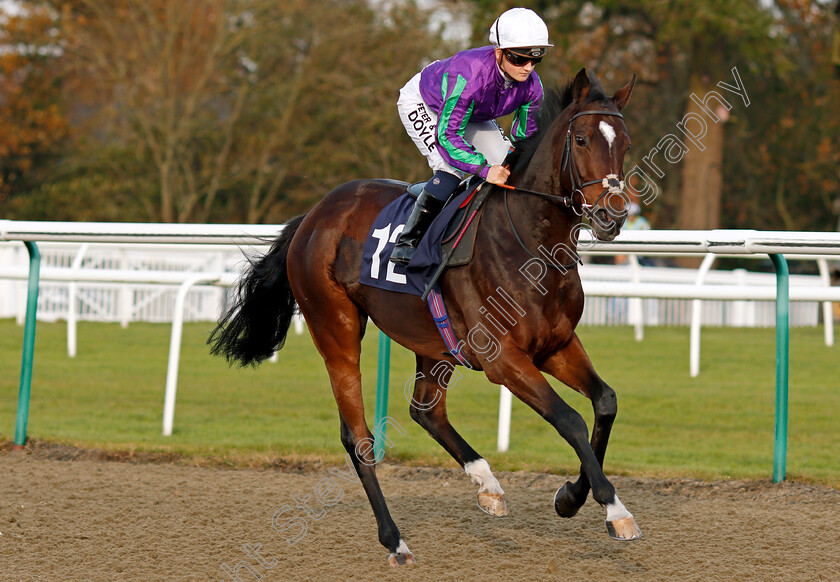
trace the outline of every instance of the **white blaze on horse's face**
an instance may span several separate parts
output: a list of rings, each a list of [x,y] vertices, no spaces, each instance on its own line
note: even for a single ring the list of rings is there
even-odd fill
[[[616,136],[616,133],[613,127],[605,121],[600,121],[599,126],[600,131],[604,136],[608,144],[610,151],[614,140]]]

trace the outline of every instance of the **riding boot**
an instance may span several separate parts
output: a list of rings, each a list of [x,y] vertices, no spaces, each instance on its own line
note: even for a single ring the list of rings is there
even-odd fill
[[[411,259],[420,241],[433,220],[439,214],[445,203],[431,195],[424,189],[419,196],[396,245],[390,257],[390,261],[402,265],[407,265]]]

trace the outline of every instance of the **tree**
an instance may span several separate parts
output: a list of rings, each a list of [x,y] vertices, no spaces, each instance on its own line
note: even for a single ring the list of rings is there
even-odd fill
[[[835,204],[840,197],[840,116],[837,108],[840,101],[840,87],[833,77],[830,50],[833,24],[829,6],[815,2],[778,2],[779,16],[776,22],[776,33],[784,42],[784,51],[792,63],[788,70],[768,69],[745,72],[745,82],[756,96],[756,104],[748,109],[734,137],[739,145],[724,162],[730,195],[724,198],[724,226],[761,224],[768,228],[796,230],[836,230],[839,209]]]
[[[39,198],[50,198],[94,184],[103,197],[105,217],[113,220],[114,210],[133,220],[192,221],[278,221],[311,205],[330,188],[351,177],[419,174],[420,163],[398,120],[394,104],[397,89],[429,51],[431,34],[424,32],[422,12],[404,6],[398,13],[374,12],[364,4],[337,0],[129,0],[57,0],[46,3],[52,8],[63,43],[64,92],[73,96],[74,145],[60,166],[54,166],[53,183],[45,183],[36,193]],[[32,210],[49,206],[33,202]]]
[[[263,13],[270,6],[268,2],[238,2],[222,0],[150,0],[80,0],[69,5],[63,2],[62,22],[67,38],[66,64],[73,72],[70,88],[85,100],[94,115],[87,122],[92,131],[104,133],[99,145],[86,151],[94,159],[105,159],[118,181],[133,185],[145,175],[149,183],[137,190],[138,195],[156,194],[157,199],[142,199],[149,219],[167,222],[208,219],[219,194],[234,183],[248,161],[236,157],[245,150],[237,141],[254,137],[241,134],[248,107],[258,103],[260,92],[275,83],[284,83],[276,60],[285,57],[292,64],[286,85],[292,87],[280,103],[293,116],[295,96],[294,83],[305,64],[305,54],[294,47],[294,34],[281,21]],[[271,33],[289,40],[285,53],[272,50],[258,56],[253,39]],[[264,119],[266,125],[282,134],[283,119]],[[263,151],[247,151],[256,161],[264,158]],[[259,145],[257,149],[271,150],[272,139]],[[290,12],[303,9],[300,2],[289,5]],[[248,216],[253,220],[260,205],[255,204]]]
[[[38,166],[54,154],[56,148],[66,136],[68,123],[61,106],[56,73],[53,66],[57,49],[51,36],[53,21],[49,12],[35,3],[21,2],[15,15],[0,14],[0,209],[4,200],[25,190]]]
[[[607,0],[598,4],[602,6],[601,21],[609,32],[603,33],[598,44],[601,62],[618,59],[620,66],[632,68],[632,54],[642,54],[643,75],[654,84],[660,96],[644,114],[636,110],[635,120],[655,109],[661,123],[645,125],[653,139],[642,150],[642,167],[655,179],[667,178],[665,189],[667,198],[657,202],[673,208],[671,220],[676,227],[687,229],[706,229],[719,227],[723,184],[724,131],[728,110],[720,110],[721,102],[714,98],[709,100],[710,109],[704,102],[707,95],[724,93],[716,83],[735,84],[732,71],[772,65],[778,41],[769,36],[772,23],[771,15],[756,1],[733,3],[726,0],[705,0],[686,3],[664,3],[651,0],[620,2]],[[677,174],[670,164],[681,163]],[[665,146],[673,148],[668,156]]]
[[[0,21],[3,45],[16,49],[0,52],[0,163],[0,203],[4,216],[49,219],[278,222],[306,209],[337,184],[358,177],[426,178],[429,171],[405,134],[394,109],[398,89],[426,63],[454,52],[428,24],[434,19],[408,2],[384,6],[349,0],[29,0],[20,15]],[[626,166],[646,168],[652,152],[663,171],[653,177],[660,195],[644,210],[656,228],[707,228],[711,227],[833,229],[840,213],[838,162],[840,81],[833,79],[831,7],[815,0],[663,2],[659,0],[540,0],[531,4],[547,21],[555,47],[538,69],[546,88],[565,82],[583,66],[598,75],[608,90],[624,84],[636,72],[640,82],[625,116],[634,141]],[[465,5],[476,24],[471,45],[487,44],[487,27],[507,6],[492,0],[472,0]],[[733,100],[728,122],[715,122],[691,95],[702,98],[714,89]],[[700,115],[707,120],[701,148],[678,130],[677,124]],[[732,68],[736,66],[751,105],[720,89],[719,82],[734,83]],[[663,161],[663,138],[679,136],[684,147],[674,146],[674,163]]]

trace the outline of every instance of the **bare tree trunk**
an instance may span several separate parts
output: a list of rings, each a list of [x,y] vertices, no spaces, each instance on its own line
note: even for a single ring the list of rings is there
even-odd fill
[[[683,159],[682,178],[678,223],[681,230],[705,230],[719,228],[721,221],[722,193],[722,171],[724,132],[723,126],[728,114],[723,107],[715,112],[719,119],[718,123],[710,119],[708,111],[692,99],[688,99],[686,116],[696,115],[706,120],[707,130],[704,137],[698,141],[705,147],[702,151],[699,146],[687,141],[688,150]],[[702,81],[697,75],[693,75],[691,81],[691,92],[701,98],[715,86]],[[680,266],[697,267],[702,259],[687,257],[679,260]]]

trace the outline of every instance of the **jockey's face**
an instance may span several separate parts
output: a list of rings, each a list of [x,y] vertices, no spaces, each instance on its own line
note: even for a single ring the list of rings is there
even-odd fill
[[[526,80],[534,69],[534,64],[532,61],[528,61],[523,65],[519,66],[512,63],[504,56],[504,51],[496,47],[495,52],[497,62],[502,71],[508,75],[512,79],[518,82],[522,82]]]

